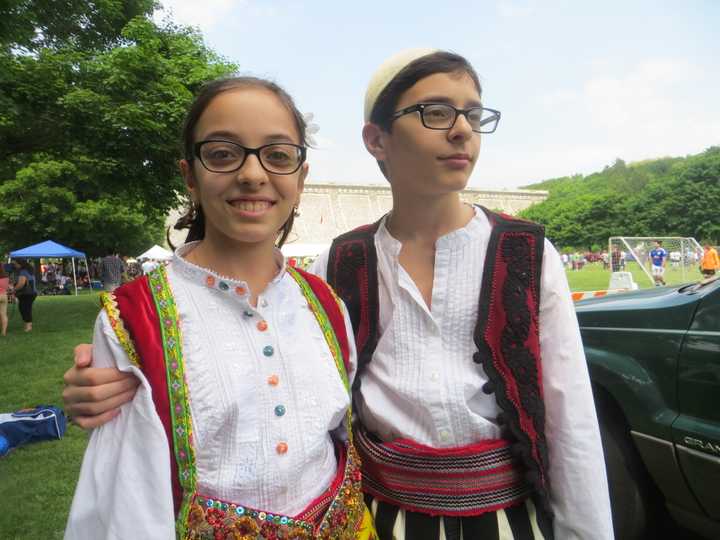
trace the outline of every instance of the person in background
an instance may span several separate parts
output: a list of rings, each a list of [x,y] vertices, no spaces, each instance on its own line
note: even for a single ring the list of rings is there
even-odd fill
[[[8,315],[7,311],[10,285],[9,284],[9,279],[3,265],[0,263],[0,335],[5,336],[7,332],[8,320]]]
[[[105,291],[110,292],[114,291],[122,282],[122,277],[125,270],[125,266],[123,262],[116,253],[112,253],[103,258],[101,262],[101,270],[100,268],[101,278]]]
[[[664,278],[665,269],[668,255],[666,250],[662,246],[662,241],[656,240],[654,249],[649,252],[649,257],[651,264],[652,275],[656,286],[666,285]]]
[[[143,262],[141,266],[143,275],[146,275],[157,268],[159,263],[156,261],[152,259],[148,259]]]
[[[720,265],[720,259],[716,250],[709,243],[705,243],[700,267],[701,272],[705,278],[714,276]]]
[[[18,299],[19,309],[22,318],[24,322],[24,331],[29,332],[33,329],[32,311],[33,304],[37,296],[37,292],[36,283],[33,266],[25,259],[16,259],[14,265],[19,278],[14,286],[15,295]]]

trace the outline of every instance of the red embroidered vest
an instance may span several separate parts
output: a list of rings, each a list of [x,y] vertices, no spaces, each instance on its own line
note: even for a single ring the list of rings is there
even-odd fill
[[[130,343],[122,343],[132,362],[140,368],[152,387],[152,398],[167,437],[171,468],[172,490],[176,515],[183,506],[183,498],[189,495],[184,492],[180,477],[185,471],[186,461],[190,458],[183,452],[179,453],[173,434],[173,423],[169,391],[170,367],[176,365],[167,360],[163,344],[168,342],[167,332],[176,325],[177,321],[162,319],[163,306],[157,304],[172,301],[153,293],[151,279],[147,276],[143,276],[118,288],[110,295],[103,295],[102,302],[109,315],[111,323],[121,341],[126,338]],[[349,372],[349,344],[343,315],[333,292],[321,278],[296,268],[287,271],[298,274],[320,304],[311,306],[312,310],[322,309],[332,328],[343,364],[345,374]],[[175,335],[168,339],[178,339]],[[125,328],[117,329],[118,324]],[[165,271],[159,269],[154,272]]]
[[[548,454],[544,423],[545,419],[539,337],[540,282],[544,242],[544,228],[540,225],[503,214],[492,212],[482,207],[492,226],[483,273],[474,341],[479,350],[473,355],[473,361],[482,365],[489,379],[483,389],[486,393],[494,393],[508,428],[517,441],[512,448],[528,469],[527,479],[534,489],[534,497],[545,518],[552,519],[548,490]],[[378,326],[379,314],[377,259],[374,236],[379,226],[379,221],[341,235],[332,242],[327,269],[327,280],[348,307],[355,336],[358,355],[358,367],[352,391],[360,389],[361,374],[370,362],[379,338]]]

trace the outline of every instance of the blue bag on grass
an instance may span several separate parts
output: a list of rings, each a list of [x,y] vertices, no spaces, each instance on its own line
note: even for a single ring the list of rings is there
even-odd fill
[[[39,405],[33,408],[22,409],[12,413],[0,414],[0,456],[4,455],[11,449],[26,443],[46,440],[59,439],[64,435],[66,428],[66,419],[63,411],[55,406],[47,405]]]

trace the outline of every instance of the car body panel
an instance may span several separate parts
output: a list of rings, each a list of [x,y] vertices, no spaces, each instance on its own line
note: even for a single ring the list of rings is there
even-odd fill
[[[696,530],[701,522],[707,531],[720,526],[720,419],[720,279],[679,287],[662,287],[579,301],[576,308],[593,387],[602,389],[622,409],[634,442],[649,473],[665,497],[668,508]]]

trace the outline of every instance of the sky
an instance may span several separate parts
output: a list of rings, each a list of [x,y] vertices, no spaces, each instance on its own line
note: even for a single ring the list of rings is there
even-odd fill
[[[271,78],[290,92],[303,112],[312,113],[317,126],[316,148],[309,152],[310,182],[371,184],[386,183],[376,164],[364,148],[361,137],[364,92],[373,72],[386,58],[405,48],[430,47],[454,51],[466,57],[478,72],[483,88],[483,104],[503,112],[497,132],[483,136],[481,154],[469,183],[480,189],[513,189],[553,177],[596,172],[620,158],[628,163],[661,157],[694,154],[720,142],[720,1],[714,0],[605,0],[601,2],[570,0],[397,1],[243,0],[161,0],[165,10],[156,13],[157,20],[169,15],[176,22],[198,28],[210,49],[239,66],[239,73]]]

